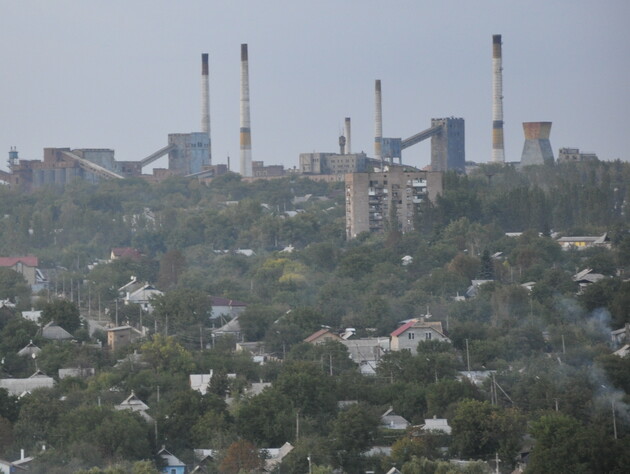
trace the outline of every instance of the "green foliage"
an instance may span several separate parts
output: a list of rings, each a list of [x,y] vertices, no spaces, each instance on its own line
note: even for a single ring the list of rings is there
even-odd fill
[[[30,304],[31,289],[23,276],[19,273],[10,268],[0,267],[0,300],[8,300],[16,304],[21,309],[28,309]]]
[[[43,324],[53,321],[68,332],[72,333],[80,328],[81,322],[80,315],[78,307],[72,302],[60,299],[45,304],[42,311],[41,320]]]

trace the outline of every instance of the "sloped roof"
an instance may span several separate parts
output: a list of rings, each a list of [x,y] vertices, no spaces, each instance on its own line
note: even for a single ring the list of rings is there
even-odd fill
[[[422,427],[423,430],[434,431],[441,431],[447,434],[451,434],[451,428],[449,424],[447,419],[439,419],[434,417],[430,419],[425,419],[425,423]]]
[[[121,248],[112,248],[111,254],[115,258],[129,258],[133,260],[141,259],[142,255],[141,252],[137,249],[129,247],[123,247]]]
[[[0,267],[12,267],[16,265],[16,264],[20,262],[25,265],[31,267],[38,267],[38,258],[35,256],[25,256],[23,257],[0,257]]]
[[[42,335],[45,339],[62,340],[66,340],[74,338],[72,335],[53,321],[50,321],[42,330]]]
[[[381,417],[381,423],[382,425],[391,429],[405,429],[411,424],[405,418],[395,413],[391,407]]]
[[[168,467],[185,466],[185,464],[181,460],[171,453],[162,445],[162,449],[157,453],[165,462]]]
[[[391,333],[391,337],[397,337],[402,334],[406,331],[411,328],[430,328],[434,330],[444,337],[447,337],[443,334],[442,323],[438,321],[432,322],[424,321],[416,319],[412,319],[406,323],[401,326],[393,332]]]
[[[41,351],[41,349],[33,343],[32,339],[25,347],[20,350],[17,354],[21,356],[31,356],[34,354],[39,354]]]
[[[119,404],[114,407],[118,410],[123,410],[128,409],[132,411],[145,411],[149,409],[148,405],[147,405],[135,395],[134,391],[132,391],[129,397]]]
[[[304,338],[304,342],[313,342],[325,335],[330,335],[333,339],[341,341],[342,339],[341,337],[334,333],[330,331],[331,330],[327,328],[323,328],[308,336],[305,340]]]

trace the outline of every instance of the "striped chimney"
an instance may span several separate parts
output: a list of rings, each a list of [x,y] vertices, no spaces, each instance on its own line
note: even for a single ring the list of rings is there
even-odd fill
[[[209,148],[208,152],[211,159],[210,123],[210,119],[209,78],[208,53],[202,53],[202,62],[201,85],[201,131],[207,134],[209,139]]]
[[[345,144],[345,154],[350,154],[351,152],[351,118],[346,116],[345,121],[345,133],[344,131],[346,141]]]
[[[377,79],[375,82],[375,134],[374,153],[376,159],[382,160],[382,151],[381,147],[382,141],[382,107],[381,84],[381,80]]]
[[[248,61],[248,49],[247,44],[241,44],[241,83],[240,106],[240,171],[242,176],[247,177],[251,177],[253,173],[252,168],[251,138],[250,105]]]
[[[492,67],[493,71],[492,94],[493,98],[492,113],[492,162],[505,163],[503,123],[503,103],[502,80],[502,46],[501,35],[493,35],[493,48]]]

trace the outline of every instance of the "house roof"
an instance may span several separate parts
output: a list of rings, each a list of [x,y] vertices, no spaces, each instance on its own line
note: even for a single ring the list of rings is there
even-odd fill
[[[133,260],[139,260],[142,256],[141,252],[137,249],[129,247],[123,247],[121,248],[112,248],[111,255],[115,258],[129,258]]]
[[[18,350],[18,355],[23,356],[30,356],[34,354],[37,354],[41,352],[41,349],[37,346],[31,341],[26,346],[19,351]]]
[[[222,297],[212,296],[211,298],[211,302],[212,306],[225,306],[234,307],[239,306],[246,307],[247,303],[242,302],[235,300]]]
[[[161,450],[157,454],[165,461],[167,466],[169,467],[182,466],[186,466],[181,460],[171,453],[163,446],[162,446]]]
[[[329,330],[331,329],[326,328],[322,328],[309,336],[305,339],[304,338],[304,342],[312,342],[316,341],[325,335],[329,335],[334,339],[342,341],[341,340],[342,338],[336,334],[335,334]]]
[[[411,423],[403,417],[395,413],[391,407],[381,416],[381,424],[391,429],[406,429]]]
[[[42,335],[45,339],[62,340],[72,339],[73,337],[72,335],[53,321],[50,321],[42,330]]]
[[[38,257],[34,256],[25,256],[23,257],[0,257],[0,267],[12,267],[16,265],[16,264],[20,262],[25,265],[31,267],[38,267]]]
[[[422,427],[423,430],[441,431],[447,434],[451,434],[451,428],[449,424],[447,419],[439,419],[435,417],[430,419],[425,419],[425,423]]]
[[[198,391],[203,395],[206,394],[213,375],[213,371],[214,370],[210,369],[209,373],[203,374],[190,374],[189,378],[191,389]]]
[[[132,391],[129,397],[119,404],[114,407],[118,410],[122,410],[127,409],[134,411],[145,411],[149,409],[148,405],[147,405],[135,395],[134,391]]]
[[[430,322],[416,319],[412,319],[406,323],[401,326],[393,332],[391,333],[390,337],[397,337],[405,332],[411,328],[430,328],[434,330],[444,337],[446,337],[443,332],[442,325],[440,321]]]

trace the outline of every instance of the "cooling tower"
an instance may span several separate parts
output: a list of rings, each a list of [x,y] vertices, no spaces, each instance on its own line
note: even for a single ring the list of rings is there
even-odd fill
[[[549,139],[552,122],[523,122],[523,128],[525,136],[525,141],[521,158],[521,166],[546,164],[554,162],[553,151]]]

